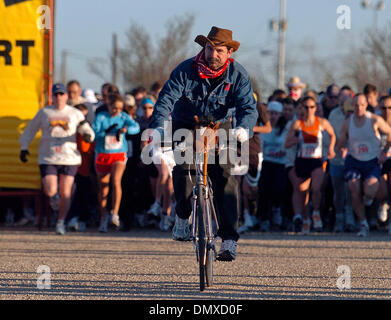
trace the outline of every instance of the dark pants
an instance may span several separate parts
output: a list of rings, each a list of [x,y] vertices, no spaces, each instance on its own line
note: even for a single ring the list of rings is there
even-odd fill
[[[237,241],[240,235],[236,232],[238,216],[238,184],[236,178],[230,174],[231,165],[210,164],[208,167],[208,175],[211,180],[214,192],[214,196],[216,211],[218,216],[219,226],[218,236],[225,240],[233,240]],[[189,218],[192,209],[191,202],[193,183],[196,183],[195,169],[195,165],[184,164],[175,166],[173,170],[173,181],[175,196],[177,202],[175,210],[178,216],[183,219]],[[191,181],[189,175],[189,170],[191,175]]]
[[[144,212],[142,211],[147,210],[154,201],[154,199],[150,185],[147,169],[145,165],[141,164],[139,158],[133,157],[128,159],[125,171],[122,180],[123,197],[122,196],[119,214],[124,226],[124,230],[130,229],[134,222],[134,214]]]
[[[86,177],[79,174],[75,175],[75,181],[74,186],[76,186],[70,212],[68,216],[68,220],[75,216],[79,217],[79,220],[83,222],[88,222],[90,215],[91,209],[91,205],[95,203],[94,201],[94,197],[92,194],[92,183],[90,177]]]
[[[292,183],[289,178],[288,174],[290,170],[294,170],[295,169],[291,167],[285,169],[285,182],[286,182],[284,194],[283,212],[283,216],[291,221],[294,215],[292,203],[293,186]]]
[[[285,169],[284,165],[267,161],[263,161],[261,175],[259,182],[258,208],[261,221],[271,220],[271,207],[281,207],[284,199],[284,195],[286,183],[286,176]]]
[[[219,224],[218,236],[225,240],[233,240],[237,241],[240,235],[236,232],[238,219],[238,183],[235,176],[231,175],[231,169],[233,166],[228,157],[228,164],[220,164],[218,155],[215,154],[214,164],[208,164],[208,175],[211,180],[214,196],[214,202]],[[196,181],[196,173],[194,165],[184,164],[182,165],[176,165],[173,169],[173,182],[175,197],[177,203],[175,209],[176,213],[180,218],[185,219],[189,218],[192,210],[191,206],[192,188]],[[178,129],[185,128],[191,130],[195,128],[193,126],[173,121],[173,133]],[[230,123],[225,123],[220,125],[220,129],[225,130],[228,138],[228,130],[232,128]],[[177,141],[173,141],[174,149]],[[191,175],[191,181],[189,175],[189,171]]]

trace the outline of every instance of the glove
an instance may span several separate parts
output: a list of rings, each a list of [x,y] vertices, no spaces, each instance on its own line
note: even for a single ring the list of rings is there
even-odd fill
[[[121,135],[122,131],[120,130],[119,129],[116,133],[116,139],[119,143]]]
[[[236,140],[241,143],[242,143],[248,140],[249,138],[248,130],[245,129],[241,127],[240,127],[233,129],[233,135]]]
[[[109,132],[117,127],[117,124],[114,124],[112,125],[104,131],[106,132],[104,133],[108,134]]]
[[[20,155],[20,160],[24,163],[26,163],[28,160],[26,156],[29,155],[30,155],[28,150],[21,150]]]
[[[82,136],[84,141],[90,143],[91,141],[91,135],[87,133],[84,133],[86,134],[82,134],[84,135]]]

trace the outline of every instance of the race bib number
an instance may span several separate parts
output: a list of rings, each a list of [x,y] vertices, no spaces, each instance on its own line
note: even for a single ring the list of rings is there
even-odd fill
[[[118,141],[115,135],[108,135],[106,136],[105,137],[105,150],[117,150],[122,149],[123,145],[123,142],[122,135],[120,135],[120,140]]]
[[[302,156],[306,158],[311,158],[317,155],[316,154],[316,153],[318,145],[308,144],[307,144],[303,146],[302,152]]]
[[[359,144],[357,145],[357,149],[356,151],[358,155],[363,155],[368,153],[369,152],[369,148],[368,145],[364,144]]]
[[[52,141],[50,144],[50,149],[52,154],[59,155],[63,153],[64,151],[64,147],[62,143],[58,141]]]

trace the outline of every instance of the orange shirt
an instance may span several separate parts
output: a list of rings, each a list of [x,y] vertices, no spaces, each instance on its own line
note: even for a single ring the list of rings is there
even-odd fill
[[[315,117],[315,120],[313,124],[309,126],[306,126],[304,120],[300,120],[300,132],[299,139],[300,137],[299,157],[304,158],[309,158],[316,159],[322,157],[322,130],[323,130],[318,117]]]
[[[78,174],[87,177],[89,176],[91,172],[91,168],[93,161],[94,156],[95,142],[91,143],[84,141],[81,135],[78,133],[76,138],[77,142],[77,146],[82,158],[82,162],[78,169]]]

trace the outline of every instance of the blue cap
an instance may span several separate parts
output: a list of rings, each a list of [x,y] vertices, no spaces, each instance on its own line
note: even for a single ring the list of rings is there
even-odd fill
[[[61,93],[66,93],[67,91],[65,85],[64,85],[61,83],[57,83],[52,86],[52,94]]]
[[[150,97],[146,97],[141,101],[141,104],[140,104],[142,108],[145,104],[150,104],[154,106],[155,104],[151,98]]]

